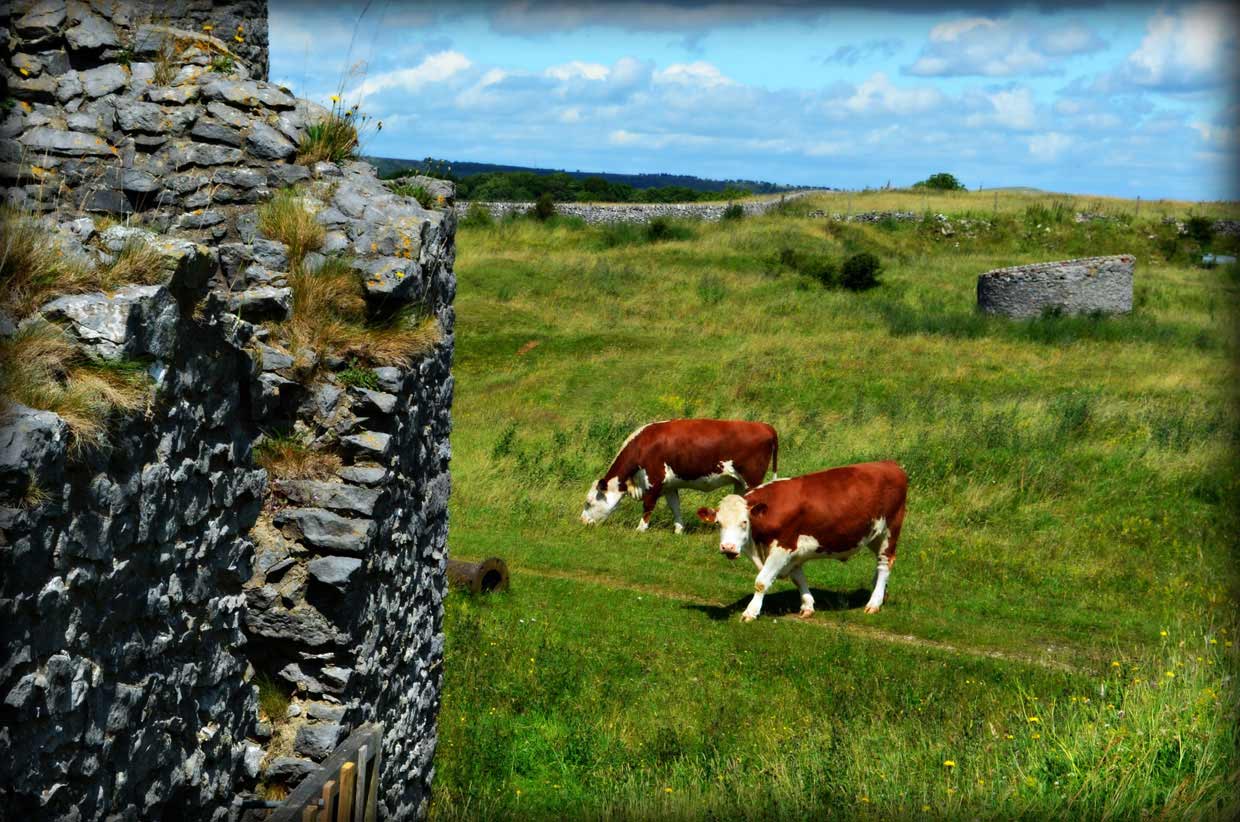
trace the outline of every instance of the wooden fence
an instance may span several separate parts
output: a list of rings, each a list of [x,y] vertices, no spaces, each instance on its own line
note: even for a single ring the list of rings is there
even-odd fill
[[[267,822],[375,822],[377,811],[377,801],[381,754],[382,726],[378,724],[366,724],[354,731],[321,765],[319,770],[309,775],[292,791],[283,805],[273,812]]]

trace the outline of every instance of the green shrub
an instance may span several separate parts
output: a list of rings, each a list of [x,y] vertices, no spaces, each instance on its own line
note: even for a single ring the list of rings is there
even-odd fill
[[[1214,236],[1214,221],[1206,216],[1190,216],[1185,224],[1188,236],[1204,248],[1209,246]]]
[[[473,202],[468,207],[465,214],[460,221],[461,226],[476,228],[484,228],[494,225],[494,219],[489,209],[485,206],[478,202]]]
[[[914,184],[914,188],[925,188],[948,191],[965,190],[966,187],[953,175],[949,173],[937,173],[929,176],[927,179]]]
[[[722,211],[721,219],[726,220],[735,220],[743,218],[745,214],[743,207],[738,203],[731,203]]]
[[[675,223],[664,216],[652,218],[645,226],[644,232],[646,241],[651,243],[672,240],[682,240],[689,239],[693,236],[693,232],[688,226]]]
[[[876,256],[868,252],[861,252],[850,256],[845,261],[842,267],[839,282],[844,288],[854,291],[866,290],[880,285],[878,276],[881,271],[881,263]]]
[[[530,210],[530,215],[541,221],[545,221],[556,214],[556,209],[554,199],[550,193],[546,192],[539,195],[533,206]]]
[[[349,361],[349,367],[338,373],[337,377],[344,385],[372,390],[377,390],[379,386],[378,376],[372,369],[359,365],[355,358]]]
[[[428,209],[432,208],[435,202],[435,197],[423,185],[401,185],[391,187],[392,192],[402,196],[411,197],[416,200],[423,208]]]

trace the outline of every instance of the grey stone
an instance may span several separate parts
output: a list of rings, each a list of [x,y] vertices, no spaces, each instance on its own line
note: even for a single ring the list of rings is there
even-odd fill
[[[354,513],[370,516],[381,492],[348,484],[313,480],[283,480],[276,483],[275,488],[289,499],[301,505]]]
[[[422,281],[420,267],[416,261],[397,257],[381,257],[374,259],[362,259],[354,261],[354,266],[363,273],[363,287],[367,298],[372,301],[399,304],[418,300],[422,297],[424,285]]]
[[[252,779],[257,778],[261,770],[261,764],[265,756],[265,752],[262,746],[254,744],[248,743],[244,745],[243,764],[246,775]]]
[[[191,241],[171,236],[161,235],[132,226],[114,225],[100,233],[100,244],[113,254],[118,252],[131,243],[140,242],[156,252],[162,259],[167,278],[165,283],[174,294],[192,294],[200,292],[204,288],[215,269],[215,259],[208,247]]]
[[[101,293],[74,295],[59,298],[42,307],[38,312],[47,320],[65,323],[70,332],[95,356],[109,361],[148,355],[161,359],[170,358],[175,344],[179,312],[175,301],[166,287],[157,286],[124,286],[110,296]]]
[[[59,77],[55,92],[57,100],[63,104],[79,96],[83,93],[83,87],[78,72],[74,70],[70,70]]]
[[[267,185],[267,177],[259,171],[246,168],[225,168],[215,171],[214,179],[223,184],[247,189],[261,187]]]
[[[296,146],[287,138],[271,127],[261,122],[255,122],[245,137],[245,147],[252,155],[265,160],[282,160],[293,154],[296,150]]]
[[[243,144],[240,134],[234,129],[214,121],[199,119],[190,132],[190,136],[197,140],[213,143],[217,143],[234,147],[239,147]]]
[[[32,409],[17,403],[10,403],[0,414],[0,497],[18,498],[24,493],[32,478],[49,478],[55,475],[53,467],[64,460],[69,442],[69,428],[66,422],[53,412]]]
[[[296,784],[309,775],[319,770],[319,766],[310,760],[293,757],[275,757],[266,770],[265,777],[270,780]]]
[[[114,29],[108,22],[98,15],[88,12],[81,15],[79,22],[65,31],[65,38],[70,48],[76,50],[97,50],[109,47],[115,47],[120,45]]]
[[[389,392],[395,393],[399,393],[403,387],[404,383],[405,375],[401,369],[390,366],[383,366],[372,369],[378,378],[380,387]]]
[[[309,719],[318,721],[339,723],[343,720],[346,710],[344,706],[327,704],[320,702],[311,702],[307,707],[307,715]]]
[[[153,133],[159,133],[163,128],[163,109],[155,103],[134,101],[117,108],[116,112],[117,120],[121,128],[126,131],[143,131]]]
[[[182,86],[153,86],[145,90],[145,97],[152,102],[165,104],[182,105],[198,98],[199,87],[192,85]]]
[[[199,143],[190,143],[171,147],[168,160],[177,171],[188,166],[206,166],[239,163],[244,155],[240,149],[219,145]]]
[[[151,173],[137,169],[126,169],[123,173],[121,185],[123,191],[138,193],[148,193],[160,189],[159,179]]]
[[[313,508],[296,508],[280,511],[274,521],[290,538],[299,539],[317,548],[349,554],[360,554],[367,548],[373,526],[370,521],[346,518],[321,509]]]
[[[215,210],[204,210],[180,215],[175,221],[175,225],[179,228],[198,230],[221,224],[227,220],[224,214]]]
[[[313,648],[321,648],[335,644],[339,638],[337,630],[328,619],[309,604],[302,602],[291,609],[259,595],[259,589],[247,589],[246,594],[247,609],[245,615],[245,625],[251,634],[268,639],[285,641]]]
[[[286,287],[258,286],[229,296],[229,309],[250,322],[266,320],[283,320],[287,318],[292,309],[292,290]]]
[[[18,35],[31,39],[36,39],[51,35],[64,23],[66,16],[65,4],[63,0],[38,0],[27,8],[26,12],[14,21],[14,30]]]
[[[240,81],[225,79],[208,81],[203,87],[201,93],[204,99],[224,101],[232,105],[248,108],[265,107],[276,110],[292,109],[296,106],[294,98],[265,83],[254,81]]]
[[[310,178],[310,170],[303,165],[290,164],[273,166],[268,173],[271,186],[286,187]]]
[[[387,473],[385,469],[377,466],[355,466],[343,467],[337,470],[337,475],[347,482],[373,487],[381,484],[384,480]]]
[[[18,138],[18,142],[34,152],[48,152],[70,156],[112,156],[112,147],[101,138],[75,131],[61,130],[48,127],[39,127],[30,130]]]
[[[294,752],[318,761],[325,759],[337,746],[344,737],[347,730],[342,725],[334,723],[314,723],[304,725],[298,729],[294,744]]]
[[[341,590],[347,588],[350,579],[362,565],[362,559],[352,557],[325,556],[311,560],[308,566],[308,572],[313,579]]]
[[[120,65],[110,64],[79,72],[79,78],[82,84],[84,93],[91,98],[98,98],[124,88],[128,82],[128,76]]]
[[[258,342],[257,347],[261,360],[261,367],[263,371],[278,371],[290,368],[294,365],[293,357],[286,352]]]
[[[358,434],[341,437],[342,444],[355,451],[377,458],[385,457],[390,447],[391,436],[382,432],[364,431]]]
[[[254,261],[266,268],[281,271],[287,270],[289,263],[288,246],[281,242],[267,239],[256,239],[251,245],[251,251]]]
[[[357,395],[363,399],[365,407],[384,416],[390,415],[396,410],[397,397],[392,394],[365,389],[356,389]]]

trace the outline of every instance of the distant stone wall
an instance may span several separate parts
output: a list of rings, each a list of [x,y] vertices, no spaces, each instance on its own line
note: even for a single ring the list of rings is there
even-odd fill
[[[719,220],[728,204],[724,203],[612,204],[556,203],[557,214],[582,218],[588,224],[619,222],[644,223],[656,218]],[[782,202],[791,201],[816,192],[810,191],[797,191],[765,199],[740,201],[740,205],[747,216],[765,213],[780,206]],[[497,218],[510,214],[527,212],[535,205],[530,202],[477,202]],[[471,206],[471,202],[458,202],[453,206],[458,215],[464,215]]]
[[[1130,255],[1116,255],[1011,267],[987,272],[979,277],[977,287],[978,306],[983,312],[1017,318],[1040,316],[1049,311],[1066,314],[1113,313],[1126,313],[1132,310],[1134,257]]]
[[[77,450],[65,418],[0,398],[0,815],[36,819],[225,819],[260,781],[291,785],[306,775],[360,721],[379,721],[386,727],[381,798],[389,819],[426,814],[440,685],[452,378],[455,216],[389,192],[365,163],[298,163],[296,145],[324,109],[254,77],[265,73],[265,3],[156,3],[166,16],[150,21],[151,3],[38,1],[0,10],[5,78],[16,105],[0,118],[0,173],[5,201],[38,220],[49,241],[87,266],[105,263],[135,243],[154,249],[165,263],[160,282],[55,298],[22,317],[0,313],[0,339],[45,322],[59,329],[88,357],[140,365],[147,373],[147,408],[112,419],[110,448]],[[284,324],[294,309],[293,269],[322,266],[331,254],[348,258],[371,317],[410,310],[427,328],[425,344],[406,365],[367,369],[344,352],[296,344]],[[297,261],[288,246],[259,229],[258,206],[289,186],[326,231],[323,248]],[[272,477],[256,465],[255,450],[272,437],[295,438],[311,452],[334,455],[340,467],[316,478]],[[258,714],[254,676],[265,673],[294,694],[288,720]],[[246,22],[243,36],[220,30],[229,13]],[[261,54],[262,67],[247,66],[245,53]]]

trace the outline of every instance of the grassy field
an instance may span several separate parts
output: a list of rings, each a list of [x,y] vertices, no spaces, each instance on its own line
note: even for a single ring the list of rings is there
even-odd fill
[[[458,234],[458,308],[451,545],[455,557],[503,556],[512,568],[512,590],[484,598],[448,597],[445,682],[432,816],[437,820],[515,818],[620,819],[999,818],[1233,818],[1238,772],[1236,608],[1234,357],[1236,270],[1195,268],[1198,245],[1135,204],[1109,200],[1110,223],[1075,223],[1064,197],[979,194],[930,197],[927,208],[961,217],[946,232],[938,221],[852,225],[801,216],[814,209],[839,210],[843,194],[815,196],[780,214],[713,224],[683,224],[655,243],[633,227],[590,227],[565,219],[464,226]],[[683,415],[764,419],[780,430],[782,476],[881,457],[899,460],[910,476],[909,512],[883,612],[864,616],[873,560],[807,565],[819,611],[810,623],[790,618],[800,604],[791,582],[778,583],[757,623],[738,622],[753,587],[753,566],[720,558],[717,531],[695,522],[678,538],[662,503],[647,534],[634,533],[640,506],[629,500],[605,526],[587,529],[577,520],[587,484],[602,473],[627,433],[641,423]],[[1137,255],[1136,309],[1130,317],[1000,321],[974,313],[976,275],[999,265],[1121,252]],[[824,288],[797,268],[867,250],[884,260],[883,285],[862,294]],[[924,208],[921,194],[852,194],[852,210]],[[1237,215],[1236,207],[1178,205],[1175,214]],[[723,495],[685,494],[687,512]]]

